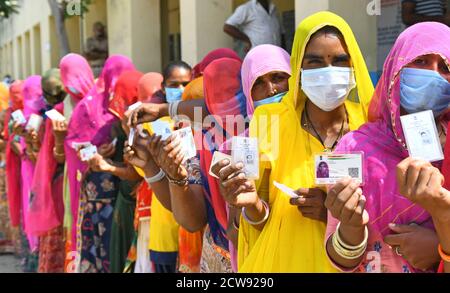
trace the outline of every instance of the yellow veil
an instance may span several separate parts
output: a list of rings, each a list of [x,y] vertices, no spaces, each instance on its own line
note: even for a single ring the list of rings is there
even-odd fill
[[[239,234],[238,259],[240,272],[337,272],[327,258],[324,242],[326,224],[306,218],[300,214],[297,208],[289,204],[289,197],[274,187],[274,181],[284,184],[294,189],[315,187],[314,180],[314,154],[323,152],[323,145],[301,127],[301,117],[307,96],[300,90],[301,69],[304,53],[311,36],[325,26],[334,26],[343,34],[354,67],[357,86],[345,103],[349,118],[350,130],[356,130],[367,121],[367,109],[374,90],[365,62],[352,31],[349,26],[341,17],[329,12],[320,12],[305,19],[299,26],[296,32],[291,60],[292,76],[289,82],[290,90],[281,103],[258,107],[253,117],[250,128],[250,136],[258,137],[261,159],[260,174],[264,174],[264,170],[270,169],[269,202],[271,209],[269,218],[263,230],[259,232],[242,219]],[[257,187],[262,184],[258,180]]]
[[[9,89],[4,83],[0,82],[0,112],[6,110],[9,106]]]
[[[156,195],[153,192],[152,196],[151,217],[150,232],[149,250],[160,252],[175,252],[179,250],[178,242],[179,226],[174,217],[171,211],[167,210],[158,199]],[[146,123],[142,126],[153,135],[153,130],[150,123]],[[136,170],[143,179],[146,175],[142,169],[135,167]],[[173,124],[171,119],[168,116],[161,119]]]

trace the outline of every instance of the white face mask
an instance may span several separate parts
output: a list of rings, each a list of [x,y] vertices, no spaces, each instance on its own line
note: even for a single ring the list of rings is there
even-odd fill
[[[323,68],[307,70],[302,70],[302,80],[301,78],[302,89],[311,102],[324,111],[331,112],[343,104],[347,98],[351,90],[353,90],[356,86],[353,68],[343,67],[325,67]]]

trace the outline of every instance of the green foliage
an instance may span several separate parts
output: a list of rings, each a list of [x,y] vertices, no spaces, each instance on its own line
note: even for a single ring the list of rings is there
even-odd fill
[[[2,18],[6,18],[10,17],[13,13],[18,13],[18,10],[19,6],[17,1],[11,0],[0,0],[0,19]]]

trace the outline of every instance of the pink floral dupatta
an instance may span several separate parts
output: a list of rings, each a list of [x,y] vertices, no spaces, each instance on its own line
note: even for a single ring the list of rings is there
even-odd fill
[[[72,250],[76,251],[76,228],[78,221],[78,213],[81,182],[83,176],[88,169],[87,165],[79,160],[76,152],[72,147],[72,143],[90,142],[94,145],[99,146],[109,142],[111,127],[116,118],[108,109],[110,97],[113,93],[115,85],[120,75],[125,71],[136,69],[130,59],[124,56],[116,55],[108,58],[101,75],[96,85],[76,107],[73,112],[69,125],[65,145],[66,160],[68,165],[68,176],[70,187],[72,218],[72,235],[71,240]]]
[[[363,192],[367,199],[366,208],[370,216],[369,229],[370,233],[383,237],[392,233],[388,227],[389,223],[404,224],[416,223],[425,227],[434,228],[429,214],[419,206],[414,204],[399,194],[396,177],[396,166],[408,156],[400,120],[400,91],[399,76],[402,69],[420,56],[431,54],[439,54],[448,62],[450,55],[450,28],[438,23],[426,22],[412,26],[400,35],[389,55],[384,66],[384,71],[377,88],[369,109],[369,123],[363,126],[357,131],[348,134],[340,142],[336,151],[364,151],[364,181]],[[388,245],[384,243],[380,243],[380,247]],[[405,271],[409,269],[402,267]]]
[[[28,217],[29,205],[31,198],[31,187],[35,169],[35,164],[27,156],[23,156],[21,164],[22,188],[22,212],[24,224],[24,231],[26,232],[30,245],[31,251],[37,249],[38,243],[37,238],[33,234],[30,228],[30,223],[35,220]],[[23,89],[24,103],[24,117],[28,120],[32,114],[41,115],[41,111],[45,108],[45,102],[42,95],[41,80],[41,76],[31,76],[25,81]],[[21,137],[21,144],[23,149],[27,148],[25,142]]]

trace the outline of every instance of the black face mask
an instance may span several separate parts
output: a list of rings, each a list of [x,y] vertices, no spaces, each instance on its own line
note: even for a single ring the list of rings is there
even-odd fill
[[[43,89],[43,94],[46,101],[48,105],[52,106],[52,107],[64,101],[64,100],[67,95],[68,94],[64,91],[62,90],[58,92],[60,93],[54,94],[49,93],[44,90]]]

